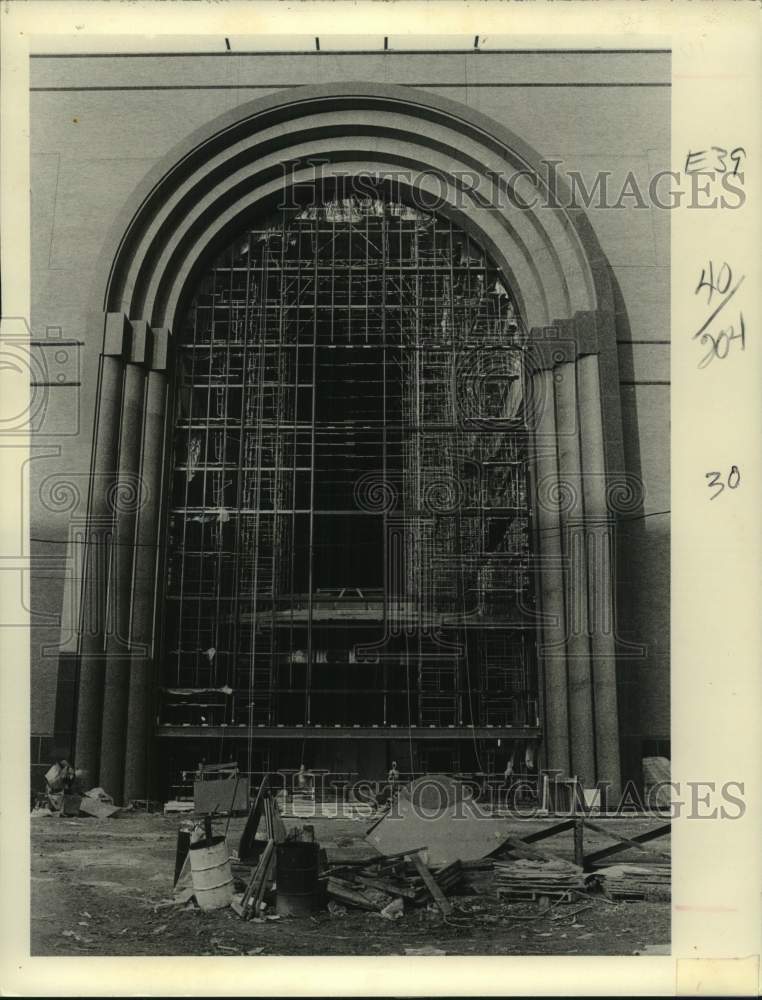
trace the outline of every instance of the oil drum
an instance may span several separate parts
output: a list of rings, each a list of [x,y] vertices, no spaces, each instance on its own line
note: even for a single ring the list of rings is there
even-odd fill
[[[277,885],[276,904],[276,912],[281,915],[299,916],[312,914],[319,906],[319,844],[314,842],[287,841],[276,845],[276,881]]]

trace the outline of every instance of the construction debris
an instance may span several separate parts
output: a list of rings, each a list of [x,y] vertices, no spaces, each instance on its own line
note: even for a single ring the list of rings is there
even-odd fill
[[[116,806],[112,797],[102,788],[96,787],[84,793],[81,798],[78,806],[79,812],[100,819],[108,818],[114,815],[120,811],[120,807]]]
[[[423,862],[419,854],[412,855],[412,861],[426,888],[441,911],[446,916],[452,912],[452,908],[445,897],[442,890],[424,862]]]
[[[446,896],[451,894],[463,883],[464,867],[459,860],[432,871],[422,859],[423,848],[406,856],[389,858],[378,857],[331,868],[322,875],[328,897],[342,905],[379,913],[389,919],[396,919],[404,913],[406,904],[415,907],[425,907],[433,901],[439,911],[446,916],[452,913],[452,907]]]
[[[65,759],[51,766],[45,775],[46,787],[45,792],[36,796],[31,813],[32,818],[47,816],[77,817],[81,815],[104,819],[120,813],[124,807],[130,810],[131,806],[121,807],[116,805],[112,797],[101,787],[95,787],[85,791],[82,787],[81,772],[73,768]]]
[[[390,920],[395,920],[404,917],[404,904],[402,898],[396,898],[380,911],[380,916],[385,919]]]
[[[531,900],[543,898],[572,899],[586,892],[585,877],[581,867],[562,860],[537,860],[522,858],[514,861],[494,862],[498,896],[505,897],[516,900]]]
[[[668,900],[671,895],[671,866],[664,864],[643,864],[639,865],[617,864],[596,870],[585,877],[586,887],[594,893],[597,889],[612,900]]]
[[[352,885],[352,883],[335,877],[328,877],[326,881],[326,890],[328,895],[343,905],[371,911],[380,911],[384,908],[376,903],[361,889]]]
[[[668,892],[669,868],[633,849],[587,869],[572,863],[574,825],[559,834],[559,824],[544,820],[512,825],[504,857],[433,864],[424,841],[413,850],[385,856],[366,849],[358,837],[344,850],[336,847],[344,828],[316,818],[313,829],[289,820],[282,844],[267,836],[264,800],[247,859],[232,859],[231,911],[202,913],[197,889],[214,890],[229,878],[221,851],[217,867],[204,865],[211,876],[205,887],[191,884],[190,838],[207,843],[206,823],[180,816],[171,823],[156,816],[150,824],[138,815],[120,823],[77,820],[70,823],[38,824],[37,837],[52,844],[51,858],[36,874],[45,892],[52,857],[58,858],[64,839],[84,838],[101,849],[100,866],[123,864],[123,851],[128,851],[135,896],[114,892],[117,882],[100,880],[111,872],[80,874],[81,845],[62,869],[69,885],[74,879],[85,887],[87,911],[76,909],[62,926],[87,937],[96,932],[103,945],[127,923],[130,934],[142,935],[156,952],[166,940],[169,950],[194,931],[207,942],[208,932],[224,932],[224,944],[244,955],[248,947],[265,945],[268,955],[303,949],[303,940],[324,942],[325,952],[339,951],[356,954],[401,953],[404,946],[432,945],[460,953],[477,952],[484,939],[485,953],[521,948],[525,937],[528,949],[553,954],[607,947],[607,928],[611,925],[611,942],[627,954],[651,941],[664,941],[669,929],[661,896]],[[644,821],[621,822],[601,820],[634,843],[655,825]],[[209,817],[213,841],[227,833],[227,848],[237,844],[244,819],[226,829],[226,819]],[[125,915],[109,923],[102,941],[101,917],[120,903]],[[528,850],[539,853],[557,844],[561,857],[521,857]],[[587,850],[601,850],[607,841],[591,834]],[[157,875],[152,851],[158,838],[162,869]],[[59,949],[84,947],[74,939],[59,938]],[[282,913],[283,898],[292,893],[297,905]],[[103,910],[99,911],[96,893],[90,888],[103,885]],[[295,854],[284,861],[278,846]],[[151,830],[150,838],[136,836],[136,830]],[[548,940],[535,946],[530,943],[543,934]],[[323,840],[328,851],[321,852],[318,840]],[[299,910],[300,897],[310,904]],[[538,839],[552,830],[553,839]],[[272,827],[280,825],[273,810]]]

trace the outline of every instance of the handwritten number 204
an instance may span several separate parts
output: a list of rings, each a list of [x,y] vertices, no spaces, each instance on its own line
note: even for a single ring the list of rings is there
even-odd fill
[[[716,471],[706,473],[705,476],[709,481],[707,485],[709,489],[716,488],[709,500],[713,500],[723,492],[726,487],[734,491],[740,484],[741,479],[740,472],[737,466],[733,465],[724,481],[722,479],[722,473]]]
[[[703,369],[715,358],[722,359],[726,357],[734,340],[740,341],[740,350],[745,350],[745,326],[743,314],[739,313],[739,330],[732,324],[723,329],[715,336],[707,332],[702,334],[700,343],[709,345],[708,351],[698,364],[698,369]]]

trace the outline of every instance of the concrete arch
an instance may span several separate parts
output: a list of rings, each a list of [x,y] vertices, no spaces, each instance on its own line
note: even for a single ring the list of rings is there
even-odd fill
[[[272,199],[276,192],[308,177],[310,161],[323,161],[329,173],[350,169],[400,179],[410,192],[431,187],[436,177],[444,188],[440,211],[458,218],[490,249],[513,282],[528,327],[539,327],[610,307],[611,295],[602,253],[584,213],[563,207],[569,201],[559,182],[549,189],[546,170],[538,154],[513,134],[482,115],[456,103],[405,87],[346,84],[303,88],[247,103],[215,119],[165,156],[132,195],[109,235],[93,290],[95,308],[170,329],[176,324],[187,281],[220,233],[220,220],[225,216],[229,226]]]

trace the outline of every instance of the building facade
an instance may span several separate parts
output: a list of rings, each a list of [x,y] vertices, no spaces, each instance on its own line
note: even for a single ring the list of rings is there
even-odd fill
[[[119,801],[168,794],[183,768],[233,758],[249,772],[308,765],[333,773],[381,778],[395,759],[403,771],[502,772],[510,759],[616,788],[639,775],[641,756],[669,752],[669,232],[668,213],[641,196],[669,162],[669,53],[383,52],[33,57],[32,89],[33,337],[40,405],[32,465],[32,767],[66,755]]]

